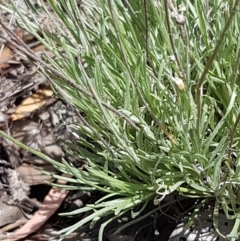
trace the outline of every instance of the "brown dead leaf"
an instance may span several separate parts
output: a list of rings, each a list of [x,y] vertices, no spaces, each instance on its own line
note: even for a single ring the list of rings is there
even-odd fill
[[[23,39],[23,30],[21,28],[17,28],[15,32],[17,36],[21,39]]]
[[[21,104],[18,106],[13,114],[11,114],[11,118],[13,121],[18,120],[30,115],[32,112],[40,108],[41,107],[48,101],[49,97],[53,96],[53,91],[48,88],[43,88],[45,89],[40,89],[36,91],[33,95],[23,100]]]
[[[26,34],[22,36],[22,40],[26,43],[29,43],[35,40],[36,39],[34,35],[30,34]],[[42,44],[39,44],[38,46],[31,48],[34,53],[39,52],[47,48],[46,47],[46,46]],[[39,35],[41,35],[41,32],[39,32]]]
[[[4,68],[5,69],[9,68],[11,64],[16,64],[16,61],[11,60],[14,54],[14,52],[12,48],[7,44],[6,43],[0,55],[0,70],[1,76],[9,72],[6,70],[4,72]],[[34,40],[35,38],[35,36],[31,34],[24,34],[23,30],[21,28],[17,28],[15,31],[15,34],[26,43],[28,43]],[[40,45],[33,48],[31,49],[35,52],[39,52],[45,49],[46,48],[44,45],[40,44]],[[19,64],[18,60],[17,63],[18,64]],[[11,61],[13,62],[10,62]]]
[[[31,34],[25,34],[23,37],[23,41],[26,43],[28,43],[34,40],[35,38],[35,36]]]
[[[7,44],[6,43],[0,55],[0,71],[2,75],[2,71],[1,70],[9,67],[10,66],[9,59],[10,61],[12,57],[14,53],[14,52],[11,47]],[[23,30],[19,28],[17,28],[15,32],[17,36],[21,39],[23,39]]]
[[[26,183],[31,186],[34,185],[44,184],[46,180],[47,181],[49,182],[53,181],[53,178],[51,176],[45,175],[39,170],[36,169],[32,166],[26,163],[23,163],[22,165],[17,168],[17,170],[22,177],[25,183]],[[44,163],[46,164],[40,167],[45,171],[50,172],[55,172],[56,170],[51,164],[47,163]]]
[[[8,46],[6,44],[2,51],[0,57],[0,71],[2,76],[2,72],[1,70],[6,68],[9,67],[8,60],[10,60],[13,54],[13,52],[11,48]]]
[[[32,49],[34,53],[35,51],[35,53],[43,51],[45,48],[46,50],[46,46],[42,44],[38,46],[37,46],[33,48]]]
[[[5,45],[3,49],[0,54],[0,76],[4,76],[10,72],[11,72],[13,66],[14,67],[20,67],[18,66],[22,63],[21,62],[14,59],[13,59],[15,56],[14,50],[12,49],[10,45],[6,44]]]

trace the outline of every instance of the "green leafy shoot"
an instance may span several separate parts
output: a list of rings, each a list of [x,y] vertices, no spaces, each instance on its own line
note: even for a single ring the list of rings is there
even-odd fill
[[[197,198],[215,198],[214,224],[218,233],[217,216],[221,210],[230,219],[229,210],[236,220],[234,228],[226,238],[238,238],[239,220],[239,202],[240,142],[239,73],[240,51],[239,30],[240,26],[239,1],[208,1],[198,0],[185,2],[185,6],[179,1],[169,1],[141,0],[137,1],[107,0],[83,0],[79,7],[75,1],[49,0],[53,13],[41,4],[37,11],[30,1],[26,1],[29,7],[30,14],[12,4],[7,7],[9,11],[14,11],[19,25],[24,29],[34,35],[46,48],[44,55],[41,59],[33,56],[27,51],[21,50],[28,58],[39,66],[39,71],[46,76],[57,95],[73,107],[84,119],[83,123],[75,123],[75,134],[79,137],[78,144],[74,146],[79,158],[86,161],[85,168],[81,171],[66,161],[59,163],[52,162],[61,172],[71,174],[67,185],[61,187],[71,189],[91,188],[103,192],[105,196],[96,203],[62,215],[73,215],[92,210],[92,214],[60,232],[68,235],[82,225],[88,223],[93,227],[100,218],[110,214],[110,219],[102,224],[98,238],[102,241],[103,231],[107,224],[138,205],[145,207],[149,201],[159,205],[166,195],[176,192],[184,197]],[[45,13],[53,27],[51,31],[38,21],[40,13]],[[141,218],[140,212],[131,222]],[[50,57],[50,52],[54,54],[55,58]]]

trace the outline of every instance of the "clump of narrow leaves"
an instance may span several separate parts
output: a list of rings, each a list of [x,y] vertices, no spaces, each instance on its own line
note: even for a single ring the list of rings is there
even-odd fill
[[[85,170],[80,170],[65,160],[61,163],[52,162],[61,172],[70,174],[67,185],[62,188],[83,189],[87,187],[104,192],[105,196],[96,203],[63,215],[73,215],[92,210],[92,214],[71,227],[64,229],[62,233],[68,234],[89,221],[92,227],[98,219],[111,213],[113,218],[102,224],[99,235],[101,241],[104,227],[109,223],[137,205],[145,206],[149,202],[154,202],[157,206],[165,196],[175,191],[184,196],[194,198],[215,198],[214,217],[214,224],[217,231],[217,214],[222,209],[228,218],[237,220],[229,238],[236,238],[239,225],[239,183],[240,164],[239,147],[240,130],[238,124],[240,119],[239,96],[239,61],[240,57],[239,24],[240,19],[239,8],[239,1],[205,1],[201,0],[187,1],[181,6],[178,1],[168,0],[163,1],[147,0],[132,1],[110,0],[83,1],[79,7],[75,1],[48,0],[55,14],[50,13],[44,5],[36,9],[30,1],[26,1],[31,10],[31,14],[24,14],[24,9],[15,9],[19,24],[38,38],[55,55],[54,59],[48,56],[48,51],[41,60],[31,55],[26,50],[25,54],[38,64],[40,72],[47,76],[55,92],[75,109],[83,122],[74,124],[73,132],[78,138],[78,145],[69,145],[69,149],[82,160],[86,160]],[[38,20],[40,10],[47,15],[54,28],[53,32],[46,30]],[[142,217],[139,211],[137,218]]]

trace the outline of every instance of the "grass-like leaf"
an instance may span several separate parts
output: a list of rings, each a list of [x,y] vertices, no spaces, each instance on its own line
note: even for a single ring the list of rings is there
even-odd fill
[[[30,1],[26,1],[30,7],[31,14],[24,14],[23,10],[12,7],[18,17],[18,22],[22,27],[36,36],[56,56],[53,61],[46,50],[44,57],[40,60],[22,49],[20,50],[41,67],[39,71],[48,77],[53,88],[60,97],[70,104],[79,112],[84,114],[83,124],[76,123],[74,131],[79,140],[77,145],[69,145],[80,158],[86,160],[85,170],[79,170],[64,160],[60,165],[46,158],[61,171],[71,174],[68,187],[73,189],[77,182],[106,193],[106,198],[94,204],[70,213],[72,215],[91,210],[92,214],[61,233],[70,233],[82,225],[89,222],[92,226],[102,217],[112,213],[112,219],[103,224],[100,231],[99,240],[107,223],[140,204],[144,205],[151,201],[158,205],[165,196],[175,191],[187,197],[215,198],[214,224],[218,232],[217,219],[218,211],[223,210],[228,218],[230,209],[236,219],[235,225],[228,238],[236,239],[239,226],[239,164],[239,96],[239,61],[240,57],[239,24],[239,0],[224,3],[220,0],[212,1],[187,1],[185,6],[180,6],[178,1],[166,1],[145,0],[133,1],[109,0],[83,1],[79,8],[75,1],[48,0],[55,14],[51,16],[43,5],[36,11]],[[52,33],[45,30],[37,20],[39,11],[45,12],[56,29]],[[185,17],[186,22],[178,23],[178,17]]]

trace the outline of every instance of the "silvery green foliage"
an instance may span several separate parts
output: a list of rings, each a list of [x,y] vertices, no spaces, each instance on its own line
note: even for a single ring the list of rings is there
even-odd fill
[[[38,21],[34,22],[14,7],[20,18],[20,24],[41,40],[43,44],[58,57],[54,60],[46,54],[44,61],[31,56],[35,61],[40,63],[40,71],[46,75],[57,93],[70,105],[80,113],[84,113],[84,123],[78,126],[78,136],[86,135],[93,143],[79,139],[78,145],[71,145],[77,152],[79,158],[86,160],[85,168],[80,170],[65,160],[61,163],[56,163],[44,155],[44,158],[52,163],[63,173],[69,173],[72,177],[68,179],[69,188],[75,188],[75,182],[79,189],[92,188],[106,193],[103,199],[94,204],[63,215],[73,215],[92,210],[92,214],[71,227],[62,230],[61,233],[68,234],[85,224],[91,222],[91,228],[102,217],[109,213],[113,214],[112,220],[137,206],[146,205],[150,201],[158,205],[165,195],[176,192],[180,195],[192,198],[215,198],[213,221],[217,233],[218,227],[217,216],[222,208],[229,219],[236,218],[235,227],[240,227],[239,212],[239,177],[240,173],[239,130],[239,77],[238,73],[240,56],[239,31],[238,23],[240,18],[238,9],[239,1],[229,1],[229,9],[221,9],[222,1],[187,1],[186,22],[176,18],[181,14],[179,1],[141,1],[103,0],[97,0],[90,12],[88,6],[89,0],[85,0],[79,9],[74,1],[60,1],[48,0],[65,29],[52,17],[53,22],[58,30],[57,35],[46,32],[43,38],[37,32],[42,27]],[[104,228],[111,220],[102,224],[99,235],[101,241]],[[238,228],[234,228],[230,234],[231,238],[236,236]],[[38,10],[31,6],[33,14],[38,14]],[[140,211],[134,221],[141,218]],[[25,50],[21,52],[30,56]]]

